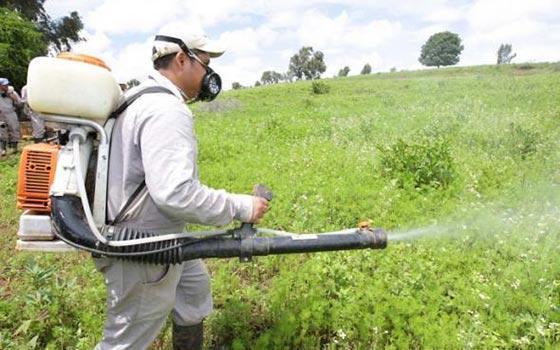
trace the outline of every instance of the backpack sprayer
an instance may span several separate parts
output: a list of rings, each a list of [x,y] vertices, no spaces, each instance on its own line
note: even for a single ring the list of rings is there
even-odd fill
[[[162,235],[141,230],[108,224],[106,214],[110,140],[115,118],[107,118],[113,111],[121,111],[134,100],[134,96],[116,108],[121,94],[119,86],[104,63],[94,57],[64,53],[57,58],[39,57],[30,62],[28,74],[28,100],[32,109],[43,114],[45,121],[57,123],[69,131],[59,144],[40,144],[25,146],[21,158],[17,194],[18,208],[25,210],[20,219],[17,246],[21,250],[44,251],[63,251],[81,249],[97,255],[155,264],[172,264],[196,258],[222,258],[239,257],[241,261],[250,261],[252,256],[371,248],[381,249],[387,246],[387,234],[381,229],[372,229],[366,221],[356,228],[318,234],[298,234],[256,227],[246,222],[233,229],[198,232],[185,232]],[[264,185],[256,185],[253,193],[270,201],[274,195]]]

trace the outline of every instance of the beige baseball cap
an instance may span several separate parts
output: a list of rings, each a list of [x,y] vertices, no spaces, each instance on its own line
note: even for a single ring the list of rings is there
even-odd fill
[[[205,52],[212,58],[221,56],[226,51],[218,43],[210,39],[204,33],[187,33],[182,35],[178,35],[173,33],[159,33],[154,39],[152,51],[152,61],[164,56],[181,51],[182,49],[176,41],[179,39],[190,49],[194,49]]]

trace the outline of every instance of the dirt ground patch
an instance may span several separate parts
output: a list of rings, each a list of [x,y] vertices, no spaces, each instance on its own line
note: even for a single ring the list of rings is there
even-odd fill
[[[220,99],[216,100],[206,103],[202,103],[199,107],[200,110],[204,112],[215,113],[223,113],[228,112],[242,108],[242,103],[237,99],[232,98],[228,99]]]

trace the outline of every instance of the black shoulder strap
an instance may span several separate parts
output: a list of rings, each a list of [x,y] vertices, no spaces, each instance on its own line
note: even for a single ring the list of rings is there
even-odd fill
[[[138,186],[128,199],[126,203],[112,221],[109,222],[110,225],[113,225],[119,222],[121,222],[127,212],[133,203],[144,188],[146,184],[144,179]]]
[[[109,115],[108,119],[116,119],[121,114],[135,101],[140,97],[145,94],[156,93],[164,93],[173,94],[173,92],[166,88],[161,86],[152,86],[141,90],[129,97],[125,99],[125,101],[120,105]]]
[[[171,90],[161,86],[152,86],[141,90],[129,97],[111,113],[108,119],[115,119],[119,117],[130,105],[140,97],[145,94],[154,93],[163,93],[174,94]],[[113,225],[121,221],[133,203],[146,185],[145,180],[143,180],[138,186],[128,199],[125,204],[118,213],[113,220],[108,223],[111,225]]]

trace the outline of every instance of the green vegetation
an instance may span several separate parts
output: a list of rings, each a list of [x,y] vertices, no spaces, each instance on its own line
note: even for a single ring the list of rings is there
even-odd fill
[[[298,80],[304,79],[308,80],[317,79],[326,71],[326,66],[324,62],[324,54],[320,51],[316,51],[311,47],[302,47],[298,52],[291,57],[286,77],[291,81],[291,77],[294,77]]]
[[[318,94],[316,95],[322,94],[326,94],[330,92],[330,86],[326,83],[323,81],[313,81],[311,85],[311,90],[313,94]]]
[[[27,74],[27,68],[31,59],[47,51],[47,46],[43,41],[43,36],[35,27],[32,23],[20,17],[16,12],[0,7],[0,76],[9,78],[11,83],[19,89],[25,85]]]
[[[261,257],[246,265],[234,259],[207,261],[214,281],[215,312],[206,323],[208,348],[241,349],[397,349],[420,348],[445,349],[552,349],[560,347],[560,174],[558,170],[560,130],[560,71],[557,64],[531,64],[531,70],[515,65],[467,67],[356,76],[343,79],[325,80],[330,88],[329,94],[313,94],[310,80],[227,92],[210,106],[196,105],[202,181],[212,186],[247,193],[257,181],[269,185],[277,194],[262,226],[302,232],[325,231],[354,226],[367,217],[394,234],[415,234],[423,228],[438,235],[391,242],[386,250]],[[104,304],[104,284],[87,254],[62,255],[14,253],[18,214],[14,208],[17,170],[17,157],[11,156],[0,165],[0,349],[90,349],[101,336]],[[170,332],[167,327],[153,349],[168,349]]]
[[[372,68],[370,64],[368,63],[366,63],[362,69],[360,73],[360,74],[365,75],[370,74],[372,70]]]
[[[80,37],[79,33],[83,28],[83,24],[78,12],[72,11],[66,16],[54,19],[47,13],[44,7],[45,0],[0,0],[0,8],[16,12],[20,18],[30,22],[42,35],[44,40],[51,50],[56,52],[69,51],[74,43],[84,40],[84,38]],[[20,46],[25,48],[34,47],[33,46]]]
[[[427,186],[436,188],[449,186],[455,175],[453,161],[449,148],[449,143],[442,139],[434,139],[430,137],[424,137],[419,140],[414,139],[410,144],[399,138],[394,145],[387,146],[379,149],[380,153],[381,172],[389,178],[395,179],[400,188],[411,186],[415,188],[420,188]]]
[[[501,44],[497,52],[497,64],[509,64],[516,57],[516,53],[512,53],[512,45],[510,44]]]
[[[349,72],[350,72],[350,68],[347,66],[343,67],[345,68],[340,69],[338,73],[338,77],[344,77],[348,76]]]
[[[69,51],[73,44],[84,39],[77,34],[83,29],[83,24],[78,13],[74,11],[68,15],[54,20],[46,13],[43,4],[46,0],[0,0],[0,76],[8,78],[18,91],[26,84],[27,68],[31,59],[37,56],[46,55],[48,51],[54,52]]]
[[[263,85],[277,84],[278,83],[284,80],[284,78],[283,74],[273,71],[266,71],[262,73],[260,82],[261,81]]]
[[[433,34],[422,47],[419,62],[426,66],[437,66],[435,67],[454,65],[459,62],[461,53],[464,48],[461,43],[461,39],[458,34],[446,31]]]

